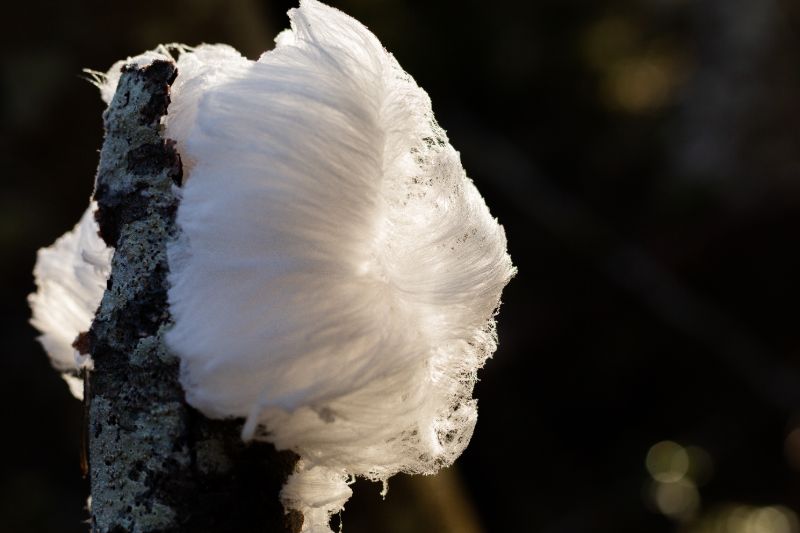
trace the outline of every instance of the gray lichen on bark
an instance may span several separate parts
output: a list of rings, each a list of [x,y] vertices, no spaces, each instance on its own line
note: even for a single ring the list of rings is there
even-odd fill
[[[277,493],[297,460],[293,453],[276,451],[264,442],[248,445],[240,441],[240,421],[210,421],[187,405],[178,378],[179,363],[167,348],[162,337],[171,324],[167,302],[167,242],[177,237],[175,218],[182,175],[181,164],[173,142],[162,138],[162,119],[169,105],[169,88],[177,73],[174,62],[158,59],[145,66],[125,65],[115,95],[104,116],[105,135],[95,187],[100,235],[115,250],[107,288],[90,331],[75,343],[91,352],[94,368],[88,377],[88,450],[91,491],[91,529],[97,533],[210,532],[298,532],[303,518],[294,512],[284,515]]]

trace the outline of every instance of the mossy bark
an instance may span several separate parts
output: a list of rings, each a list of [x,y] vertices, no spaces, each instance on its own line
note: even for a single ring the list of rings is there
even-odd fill
[[[171,324],[167,301],[167,243],[178,235],[175,220],[182,179],[181,161],[172,141],[162,138],[162,117],[168,112],[170,86],[177,74],[175,63],[158,59],[145,66],[125,65],[116,93],[104,116],[105,135],[95,188],[101,237],[115,249],[108,286],[90,331],[76,344],[91,353],[95,369],[88,374],[86,396],[88,411],[88,469],[91,486],[91,530],[96,533],[298,532],[303,518],[296,513],[285,514],[279,499],[279,490],[297,460],[293,453],[277,451],[266,443],[244,444],[240,438],[241,421],[211,421],[187,405],[178,377],[179,361],[168,351],[162,336]]]

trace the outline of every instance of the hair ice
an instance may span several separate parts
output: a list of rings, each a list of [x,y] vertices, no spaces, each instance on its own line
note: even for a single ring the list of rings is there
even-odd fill
[[[93,216],[96,206],[93,201],[74,228],[62,236],[52,246],[38,250],[34,274],[37,291],[28,297],[32,312],[31,322],[42,334],[37,338],[47,352],[54,368],[61,372],[73,395],[80,400],[83,396],[83,383],[75,376],[80,367],[92,365],[89,356],[82,356],[72,345],[80,333],[88,331],[104,292],[109,274],[112,251],[98,235],[98,225]]]
[[[430,474],[453,462],[468,444],[478,415],[472,392],[478,370],[496,349],[495,318],[502,290],[515,271],[508,256],[504,231],[492,216],[431,111],[430,100],[369,30],[352,18],[315,0],[301,0],[300,7],[289,12],[293,27],[278,35],[276,48],[252,62],[225,45],[179,46],[178,70],[165,123],[165,136],[175,140],[184,165],[185,182],[177,217],[181,237],[170,245],[169,305],[175,323],[165,339],[181,362],[181,379],[189,403],[210,417],[246,417],[244,438],[264,439],[301,454],[301,462],[282,492],[284,503],[305,513],[304,532],[327,532],[329,515],[340,510],[351,493],[347,483],[356,475],[384,481],[397,472]],[[100,85],[106,102],[113,95],[117,78],[112,70]],[[132,59],[139,62],[170,54],[168,46]]]
[[[493,319],[502,289],[513,273],[502,228],[492,217],[433,116],[429,99],[366,28],[345,14],[312,0],[291,11],[292,31],[281,34],[276,48],[253,62],[234,59],[230,65],[205,65],[220,72],[213,81],[200,74],[204,87],[189,100],[177,93],[165,127],[192,163],[177,218],[183,238],[171,248],[170,303],[175,323],[166,340],[182,361],[182,380],[189,402],[208,415],[247,417],[245,437],[262,438],[301,454],[303,464],[284,490],[284,500],[305,513],[307,530],[327,531],[328,515],[342,508],[348,475],[384,480],[397,472],[432,473],[453,461],[468,443],[476,421],[476,404],[471,395],[477,371],[497,347]],[[209,57],[214,46],[196,49]]]

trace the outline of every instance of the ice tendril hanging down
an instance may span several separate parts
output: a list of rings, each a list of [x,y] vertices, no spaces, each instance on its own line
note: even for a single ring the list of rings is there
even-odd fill
[[[301,0],[300,7],[289,12],[293,27],[277,36],[276,47],[253,62],[226,45],[181,46],[164,135],[176,141],[186,176],[176,221],[181,235],[169,245],[169,307],[175,324],[165,338],[181,363],[181,381],[189,403],[211,418],[245,417],[243,439],[262,439],[298,453],[302,459],[281,493],[285,506],[304,513],[303,531],[328,532],[329,516],[341,509],[351,493],[348,483],[355,475],[382,481],[399,472],[431,474],[454,461],[468,444],[478,416],[472,394],[477,372],[496,348],[495,318],[502,290],[515,271],[508,256],[504,231],[492,216],[432,113],[430,99],[367,28],[352,18],[315,0]],[[40,254],[36,272],[39,293],[31,297],[36,325],[57,369],[70,372],[73,337],[86,328],[102,294],[110,251],[95,248],[89,216],[77,229]],[[106,102],[113,95],[121,61],[101,80],[101,91]],[[163,47],[124,62],[148,62],[177,48]]]

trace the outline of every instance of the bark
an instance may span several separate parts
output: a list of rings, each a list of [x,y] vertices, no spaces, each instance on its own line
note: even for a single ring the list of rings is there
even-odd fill
[[[157,60],[146,66],[125,66],[114,98],[104,115],[105,135],[95,188],[101,237],[115,249],[108,286],[90,331],[75,344],[91,352],[95,370],[88,374],[86,396],[88,404],[88,466],[91,488],[91,531],[96,532],[194,532],[298,532],[303,519],[297,512],[285,514],[278,493],[298,458],[290,452],[279,452],[266,443],[245,444],[240,439],[241,421],[211,421],[187,405],[178,378],[179,361],[168,351],[162,336],[171,324],[167,303],[167,241],[176,237],[175,215],[179,200],[176,192],[182,181],[181,163],[172,141],[162,138],[160,125],[169,105],[169,87],[178,72],[173,62]]]

